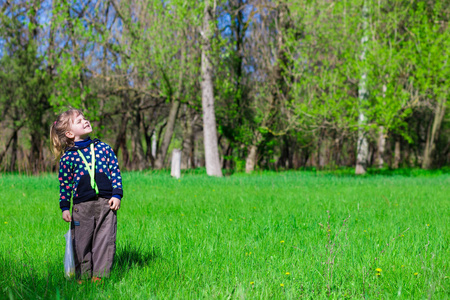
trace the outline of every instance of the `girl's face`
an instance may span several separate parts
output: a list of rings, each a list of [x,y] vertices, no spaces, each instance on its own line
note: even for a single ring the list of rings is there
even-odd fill
[[[75,142],[81,140],[85,139],[92,132],[92,128],[89,121],[81,114],[80,114],[74,118],[70,124],[70,129],[66,132],[66,136],[71,139],[74,139]]]

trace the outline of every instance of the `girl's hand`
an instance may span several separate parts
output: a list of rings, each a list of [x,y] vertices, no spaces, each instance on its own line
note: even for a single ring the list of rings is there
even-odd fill
[[[118,198],[114,197],[112,197],[108,202],[109,205],[111,210],[115,210],[115,211],[119,210],[120,206],[121,199],[120,201]]]
[[[71,217],[70,212],[69,210],[65,210],[64,212],[63,210],[62,217],[65,220],[63,221],[70,222],[71,222]]]

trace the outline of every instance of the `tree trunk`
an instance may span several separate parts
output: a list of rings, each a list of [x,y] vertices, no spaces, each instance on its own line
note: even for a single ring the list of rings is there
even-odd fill
[[[247,157],[246,160],[246,173],[250,173],[253,171],[254,171],[257,161],[257,146],[253,145],[252,144],[249,148],[249,152]]]
[[[18,147],[18,131],[15,131],[12,138],[12,144],[11,155],[10,166],[9,168],[11,172],[15,170],[16,170],[16,166]]]
[[[378,148],[377,155],[377,160],[378,168],[383,168],[384,164],[384,156],[386,145],[385,129],[384,126],[379,126],[379,134],[377,144],[377,150]],[[387,88],[386,84],[383,84],[382,88],[382,92],[383,98],[384,99],[386,95]],[[383,105],[386,105],[385,101]]]
[[[164,167],[164,163],[170,143],[172,139],[173,134],[177,116],[180,105],[179,99],[173,99],[171,108],[169,114],[165,131],[162,143],[156,157],[155,166],[156,169],[161,169]]]
[[[260,144],[263,139],[261,132],[257,130],[254,134],[254,138],[251,145],[248,148],[248,152],[246,160],[246,173],[250,173],[254,171],[257,164],[258,145],[260,145]]]
[[[129,168],[129,155],[126,144],[126,138],[127,124],[129,119],[129,115],[126,111],[121,119],[119,130],[119,131],[116,138],[113,149],[113,150],[118,158],[119,154],[119,152],[121,148],[123,152],[122,155],[123,167],[125,168]]]
[[[201,60],[202,83],[201,81],[202,97],[203,122],[205,157],[206,170],[208,175],[221,177],[222,175],[219,156],[218,145],[216,122],[214,104],[213,78],[213,71],[210,57],[211,55],[211,40],[213,36],[213,32],[211,26],[213,13],[208,0],[205,3],[203,25],[203,40]]]
[[[401,154],[400,141],[398,140],[396,140],[395,143],[394,158],[393,169],[398,169],[399,167],[400,162],[401,158]]]
[[[17,157],[17,152],[16,154],[17,148],[18,132],[22,126],[21,124],[20,126],[14,129],[12,134],[7,144],[6,145],[5,150],[3,150],[0,154],[0,166],[8,150],[12,143],[12,151],[11,162],[10,167],[11,165],[15,165],[15,161]],[[14,164],[12,162],[13,158],[14,160]]]
[[[154,130],[152,134],[151,143],[151,155],[154,159],[156,158],[157,150],[157,139],[156,130]]]
[[[443,100],[443,101],[437,104],[436,111],[434,116],[433,123],[431,130],[428,132],[426,142],[422,164],[422,168],[427,169],[431,168],[433,163],[432,156],[435,149],[435,144],[438,138],[441,125],[445,115],[446,101],[447,100]]]
[[[184,108],[186,117],[186,121],[185,126],[183,140],[181,169],[187,169],[192,167],[191,164],[193,153],[193,133],[191,115],[189,106],[186,104],[184,104]]]
[[[384,128],[385,127],[381,126],[379,128],[379,134],[377,144],[378,144],[377,161],[378,168],[383,168],[384,164],[384,157],[386,142],[386,140],[384,132]]]
[[[185,59],[185,47],[186,46],[182,45],[180,51],[180,69],[178,81],[178,86],[175,95],[171,95],[172,101],[172,105],[169,114],[163,140],[156,157],[155,166],[156,169],[163,169],[165,160],[170,143],[171,142],[178,113],[180,105],[181,90],[183,86],[184,65]],[[180,33],[181,38],[183,38],[184,33]]]
[[[134,112],[131,135],[132,135],[133,153],[132,161],[133,169],[141,170],[146,169],[147,165],[144,153],[141,137],[141,132],[140,128],[141,120],[140,112],[137,107]]]
[[[368,28],[368,12],[367,1],[365,0],[362,13],[363,15],[363,36],[361,42],[363,49],[361,55],[361,60],[363,66],[361,76],[359,83],[358,95],[359,101],[359,114],[358,123],[359,127],[358,131],[357,152],[357,158],[356,165],[355,174],[365,174],[367,170],[367,164],[369,151],[367,138],[364,126],[366,123],[366,117],[364,113],[364,109],[367,104],[367,80],[366,59],[366,54],[368,37],[369,33]]]
[[[38,174],[38,173],[43,171],[43,153],[42,151],[43,147],[43,143],[42,134],[39,128],[34,128],[31,133],[31,150],[29,158],[29,163],[31,170],[32,174]]]
[[[171,174],[171,176],[177,178],[177,179],[181,177],[181,170],[180,172],[181,166],[181,161],[182,151],[178,149],[174,149],[172,152]]]

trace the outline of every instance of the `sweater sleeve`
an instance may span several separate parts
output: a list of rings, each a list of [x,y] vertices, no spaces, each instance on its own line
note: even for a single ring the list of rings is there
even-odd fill
[[[108,146],[106,155],[107,155],[108,166],[111,176],[111,181],[113,189],[112,194],[120,196],[120,200],[123,196],[122,179],[119,167],[117,158],[114,152],[110,146]]]
[[[59,176],[60,190],[60,197],[59,201],[60,203],[60,207],[62,211],[70,209],[70,200],[72,195],[73,185],[73,172],[69,156],[63,156],[60,160]]]

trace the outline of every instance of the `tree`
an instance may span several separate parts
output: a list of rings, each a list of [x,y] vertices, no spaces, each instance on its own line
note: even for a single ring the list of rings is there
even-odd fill
[[[203,125],[205,157],[207,175],[221,177],[222,175],[218,149],[217,131],[215,115],[214,102],[213,75],[213,70],[211,60],[211,45],[213,37],[213,17],[216,13],[208,0],[206,0],[204,4],[202,39],[202,56],[201,60],[202,80],[201,84],[202,94]]]
[[[367,70],[366,54],[367,48],[366,44],[369,40],[368,20],[369,16],[369,9],[367,4],[367,0],[364,0],[362,11],[362,19],[363,35],[361,39],[362,49],[361,57],[362,65],[361,76],[359,82],[358,96],[359,100],[358,134],[357,147],[357,158],[355,172],[357,175],[366,173],[368,161],[369,149],[368,145],[367,134],[363,127],[367,121],[366,120],[366,116],[364,111],[367,104],[368,99],[367,80]]]

